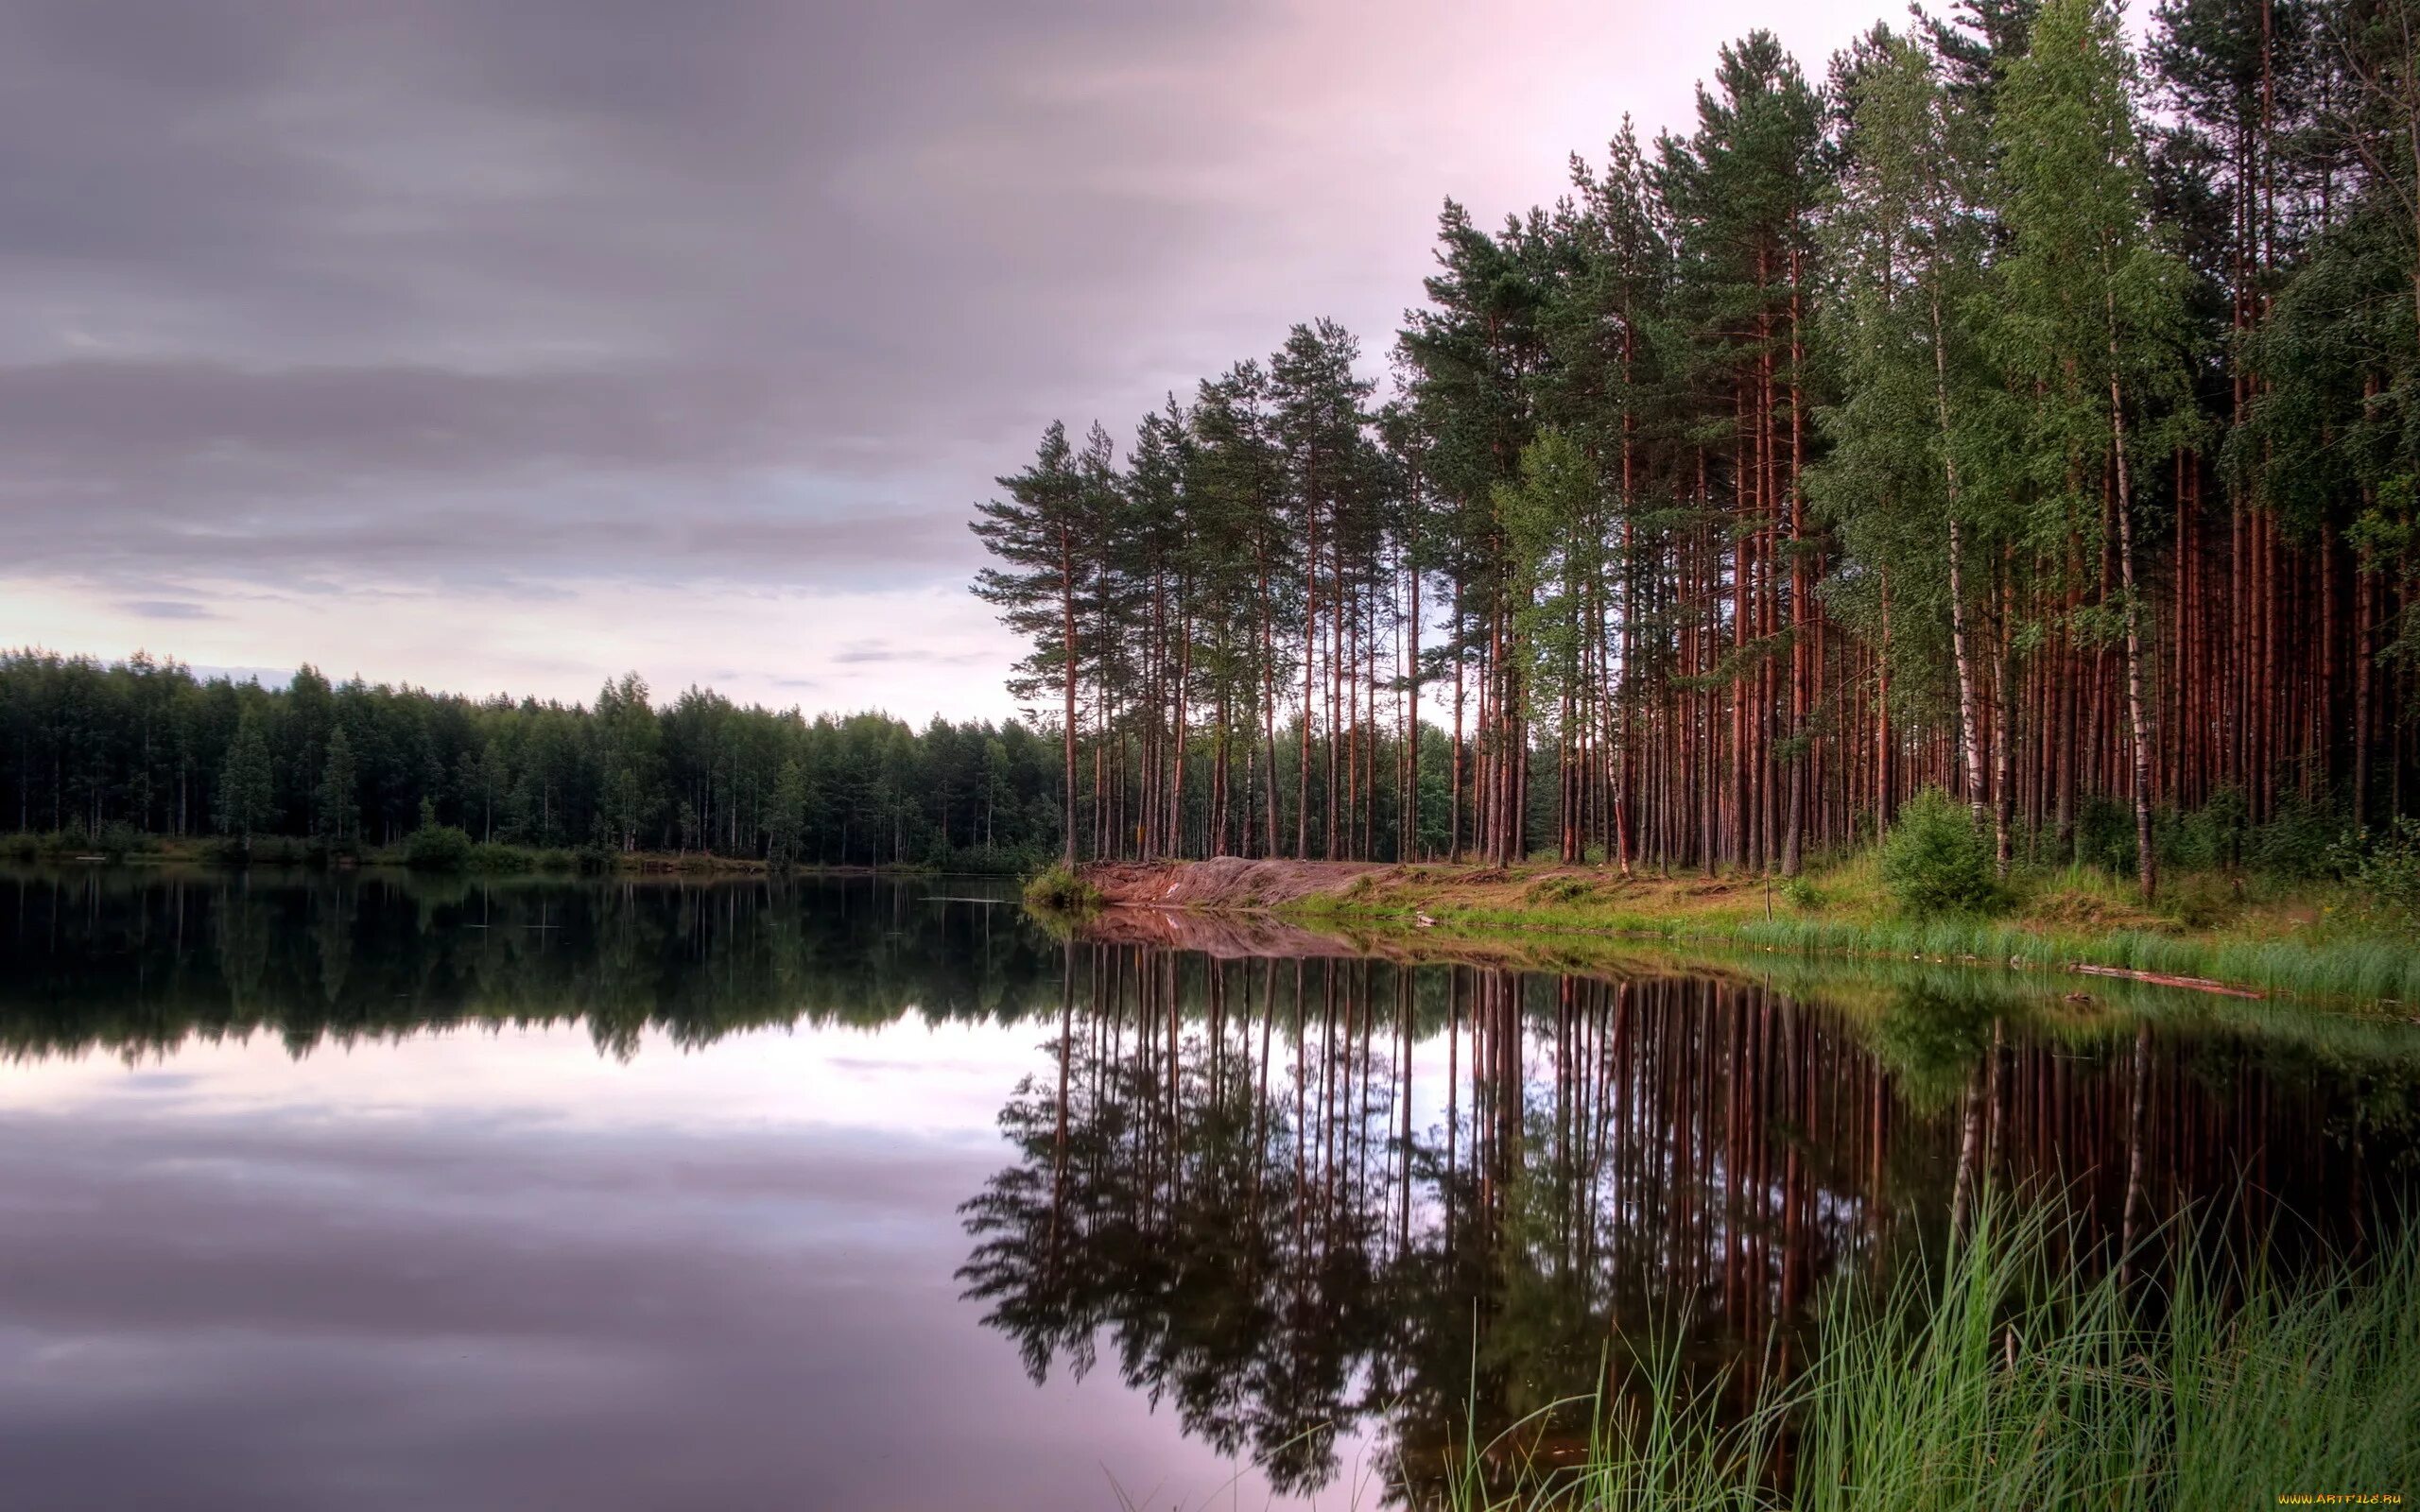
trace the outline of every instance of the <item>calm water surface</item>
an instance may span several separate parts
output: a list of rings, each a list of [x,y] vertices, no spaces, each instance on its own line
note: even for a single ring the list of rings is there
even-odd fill
[[[1936,1243],[1963,1196],[1987,1180],[2063,1184],[2085,1214],[2089,1264],[2191,1206],[2223,1204],[2219,1243],[2274,1233],[2287,1253],[2370,1245],[2412,1190],[2420,1033],[2159,994],[2069,1002],[2058,987],[1968,971],[1867,975],[1640,962],[1584,978],[1390,962],[1232,938],[1202,950],[1051,938],[982,882],[513,883],[92,871],[0,878],[0,1501],[12,1507],[411,1508],[1377,1506],[1429,1471],[1473,1400],[1491,1424],[1594,1385],[1667,1320],[1685,1315],[1692,1367],[1725,1368],[1738,1404],[1805,1358],[1807,1306],[1827,1280],[1885,1272]]]

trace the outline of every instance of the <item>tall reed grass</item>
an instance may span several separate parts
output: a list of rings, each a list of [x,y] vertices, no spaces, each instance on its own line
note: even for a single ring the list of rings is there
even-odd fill
[[[1504,1476],[1505,1453],[1476,1445],[1426,1504],[1450,1512],[1544,1512],[1547,1508],[1640,1512],[1947,1512],[1951,1509],[2204,1509],[2271,1506],[2291,1493],[2420,1493],[2420,1234],[2409,1230],[2378,1256],[2287,1280],[2257,1268],[2237,1275],[2207,1262],[2187,1234],[2169,1248],[2177,1263],[2132,1283],[2113,1270],[2088,1279],[2070,1263],[2057,1225],[1997,1200],[1980,1204],[1972,1235],[1936,1270],[1873,1297],[1843,1288],[1829,1299],[1813,1364],[1741,1422],[1722,1425],[1714,1408],[1720,1387],[1690,1393],[1657,1365],[1597,1405],[1589,1454],[1575,1468]]]
[[[1842,921],[1800,918],[1743,921],[1728,928],[1729,938],[1753,947],[1803,952],[1882,954],[2050,968],[2077,962],[2175,975],[2196,976],[2284,993],[2420,1004],[2420,947],[2380,937],[2311,942],[2193,939],[2134,930],[2093,934],[2048,933],[1979,919],[1951,917],[1923,921]],[[1696,932],[1684,929],[1669,932],[1677,939]]]

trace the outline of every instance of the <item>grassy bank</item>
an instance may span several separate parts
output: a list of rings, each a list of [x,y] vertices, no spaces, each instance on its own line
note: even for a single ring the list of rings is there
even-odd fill
[[[1437,1486],[1414,1503],[1457,1512],[1556,1508],[1832,1512],[1998,1507],[2204,1508],[2267,1506],[2292,1493],[2420,1493],[2420,1236],[2407,1231],[2381,1255],[2299,1280],[2225,1273],[2192,1258],[2130,1281],[2109,1269],[2084,1280],[2054,1223],[1986,1203],[1972,1237],[1935,1273],[1910,1279],[1879,1299],[1846,1286],[1832,1296],[1806,1371],[1741,1421],[1722,1423],[1720,1383],[1693,1395],[1673,1368],[1652,1366],[1583,1411],[1593,1426],[1577,1465],[1546,1469],[1534,1449],[1548,1436],[1536,1419],[1487,1443],[1467,1439]],[[2181,1242],[2170,1252],[2194,1257],[2204,1246]]]
[[[2420,1003],[2420,944],[2342,885],[2202,873],[2170,878],[2161,902],[2148,909],[2133,899],[2131,885],[2089,868],[2017,872],[2010,881],[2000,913],[1912,917],[1893,901],[1876,857],[1869,853],[1834,863],[1787,884],[1774,879],[1637,876],[1627,880],[1608,868],[1543,866],[1488,869],[1443,865],[1372,868],[1346,881],[1270,904],[1270,911],[1304,922],[1422,930],[1466,937],[1547,932],[1722,945],[1752,950],[2053,969],[2081,964],[2217,980],[2258,990],[2404,1007]]]

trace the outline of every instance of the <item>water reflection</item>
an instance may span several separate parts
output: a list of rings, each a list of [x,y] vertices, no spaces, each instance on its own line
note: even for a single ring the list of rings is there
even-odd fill
[[[1475,1410],[1482,1437],[1573,1396],[1631,1388],[1640,1352],[1677,1337],[1699,1382],[1719,1366],[1735,1411],[1803,1363],[1811,1298],[1833,1277],[1876,1275],[1932,1252],[1985,1181],[2065,1193],[2082,1215],[2083,1263],[2153,1263],[2165,1222],[2190,1208],[2224,1214],[2213,1237],[2244,1246],[2270,1234],[2282,1260],[2321,1248],[2359,1251],[2411,1186],[2415,1066],[2410,1036],[2321,1027],[2317,1040],[2221,1029],[2197,1018],[2099,1013],[1939,976],[1856,987],[1847,1003],[1785,993],[1754,975],[1642,968],[1608,980],[1357,959],[1217,959],[1146,945],[1071,946],[1068,988],[1047,1067],[1028,1076],[1002,1117],[1018,1155],[964,1211],[976,1246],[962,1276],[1038,1381],[1112,1360],[1127,1383],[1172,1401],[1188,1430],[1228,1452],[1250,1453],[1282,1487],[1317,1488],[1335,1472],[1335,1434],[1359,1430],[1393,1439],[1394,1461],[1414,1483],[1438,1470]],[[1577,1452],[1579,1424],[1564,1423],[1526,1441],[1546,1456]]]
[[[798,1022],[879,1024],[911,1014],[930,1022],[1017,1017],[1030,1003],[1055,1004],[1060,952],[1012,907],[1013,889],[967,879],[908,885],[869,877],[688,885],[652,880],[485,882],[382,873],[321,876],[98,871],[70,875],[0,874],[0,1053],[169,1050],[191,1036],[276,1031],[299,1049],[469,1022],[527,1025],[581,1022],[602,1049],[625,1055],[650,1027],[684,1044],[704,1044],[735,1030]]]
[[[2063,1188],[2085,1217],[2079,1264],[2102,1265],[2196,1205],[2224,1213],[2214,1243],[2360,1250],[2412,1191],[2420,1036],[2394,1027],[2118,988],[2081,1004],[2044,981],[1978,971],[1608,962],[1585,974],[1390,961],[1338,940],[1127,919],[1111,938],[1053,939],[996,888],[970,883],[446,881],[102,871],[0,874],[0,1206],[12,1214],[0,1260],[0,1471],[28,1504],[73,1504],[103,1466],[126,1501],[214,1486],[192,1504],[423,1502],[656,1505],[678,1486],[637,1470],[650,1431],[715,1443],[682,1473],[776,1505],[810,1483],[825,1503],[1114,1504],[1101,1467],[1137,1493],[1171,1472],[1196,1505],[1240,1465],[1243,1494],[1375,1500],[1359,1476],[1374,1455],[1416,1480],[1434,1472],[1475,1408],[1482,1433],[1603,1383],[1625,1389],[1637,1353],[1676,1335],[1698,1380],[1722,1369],[1733,1411],[1806,1365],[1808,1311],[1827,1283],[1886,1274],[1938,1246],[1984,1182]],[[1568,1452],[1563,1424],[1530,1447]]]

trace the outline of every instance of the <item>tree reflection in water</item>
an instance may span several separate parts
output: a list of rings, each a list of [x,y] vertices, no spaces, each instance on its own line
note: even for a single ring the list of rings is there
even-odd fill
[[[2066,1194],[2099,1265],[2190,1206],[2224,1205],[2218,1238],[2359,1249],[2411,1174],[2412,1055],[2360,1060],[2181,1022],[2107,1015],[2079,1021],[1927,983],[1868,992],[1862,1005],[1802,1002],[1737,973],[1657,971],[1603,979],[1345,958],[1215,959],[1146,945],[1070,943],[1057,1031],[1000,1117],[1016,1155],[961,1211],[974,1248],[959,1277],[1039,1383],[1055,1367],[1084,1374],[1110,1349],[1120,1375],[1227,1455],[1251,1457],[1283,1492],[1318,1489],[1338,1474],[1340,1431],[1382,1438],[1402,1479],[1434,1475],[1470,1425],[1481,1438],[1560,1400],[1631,1388],[1642,1352],[1677,1340],[1685,1380],[1720,1387],[1735,1415],[1805,1364],[1812,1299],[1827,1279],[1883,1276],[1939,1246],[1986,1180]],[[1525,1448],[1549,1457],[1578,1452],[1586,1425],[1545,1415]]]

